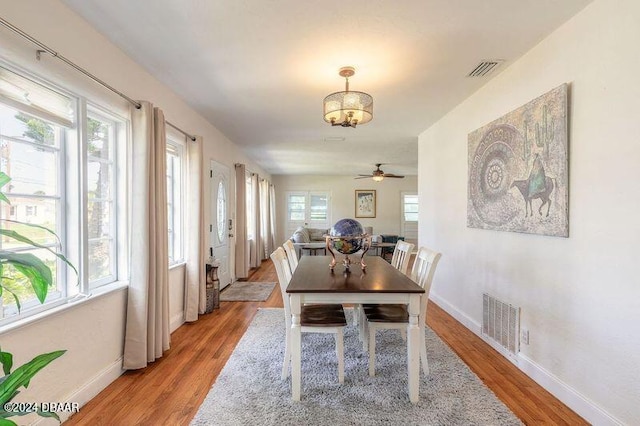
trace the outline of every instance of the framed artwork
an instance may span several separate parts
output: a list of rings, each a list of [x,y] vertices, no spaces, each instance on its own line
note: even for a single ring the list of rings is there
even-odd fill
[[[376,190],[355,190],[355,218],[376,218]]]
[[[468,184],[467,227],[562,237],[568,237],[569,228],[568,219],[569,198],[568,175],[568,84],[563,84],[492,122],[468,134]]]

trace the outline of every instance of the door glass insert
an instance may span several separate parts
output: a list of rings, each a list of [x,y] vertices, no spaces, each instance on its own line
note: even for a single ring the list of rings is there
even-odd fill
[[[224,240],[226,229],[225,230],[226,220],[226,192],[224,184],[221,180],[218,185],[217,202],[217,234],[219,242],[223,242]]]

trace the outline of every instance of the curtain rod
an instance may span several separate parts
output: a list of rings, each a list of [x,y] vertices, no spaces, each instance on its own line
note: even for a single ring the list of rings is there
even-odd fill
[[[167,125],[180,132],[191,140],[195,142],[196,140],[195,136],[192,135],[186,132],[180,128],[170,122],[165,120],[165,122]]]
[[[0,16],[0,24],[34,44],[42,50],[36,50],[36,58],[40,60],[41,53],[45,52],[62,61],[68,65],[109,90],[115,93],[139,109],[141,104],[124,94],[107,83],[71,61],[46,45],[4,19]],[[193,141],[196,141],[195,137],[167,121],[166,123],[182,133]]]

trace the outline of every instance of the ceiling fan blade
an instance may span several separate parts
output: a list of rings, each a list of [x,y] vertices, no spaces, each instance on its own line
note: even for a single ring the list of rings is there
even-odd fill
[[[365,179],[373,177],[371,176],[361,176],[357,177],[354,177],[354,179]]]
[[[384,174],[384,177],[387,178],[403,178],[406,176],[401,175],[389,174]]]
[[[367,177],[371,177],[374,175],[368,174],[359,174],[356,176]]]

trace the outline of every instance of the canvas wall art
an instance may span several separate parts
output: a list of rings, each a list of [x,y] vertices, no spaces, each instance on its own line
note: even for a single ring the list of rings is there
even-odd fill
[[[568,237],[568,84],[563,84],[500,118],[468,134],[468,185],[467,226],[475,228]]]

